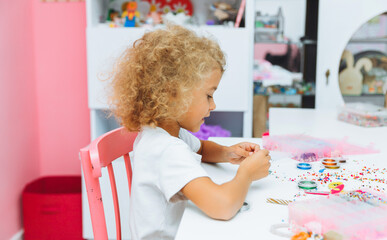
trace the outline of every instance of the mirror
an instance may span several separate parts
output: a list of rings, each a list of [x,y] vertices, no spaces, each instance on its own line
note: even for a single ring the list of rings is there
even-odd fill
[[[387,12],[386,12],[371,19],[365,23],[354,33],[343,51],[339,68],[339,85],[345,103],[354,102],[366,102],[381,106],[385,105],[385,96],[387,89]]]

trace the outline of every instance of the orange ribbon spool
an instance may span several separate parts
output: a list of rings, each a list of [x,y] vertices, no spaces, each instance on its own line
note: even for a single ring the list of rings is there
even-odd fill
[[[338,163],[338,161],[334,159],[324,159],[322,162],[323,165],[328,166],[336,166]]]

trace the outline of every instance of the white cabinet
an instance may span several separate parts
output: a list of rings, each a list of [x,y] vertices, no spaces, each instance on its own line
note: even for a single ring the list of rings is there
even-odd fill
[[[344,104],[338,81],[340,60],[342,53],[348,42],[359,27],[372,18],[386,11],[387,9],[387,0],[370,0],[366,1],[362,0],[319,0],[319,7],[318,32],[316,83],[316,108],[335,108]],[[327,81],[326,75],[327,70],[330,73]]]
[[[203,25],[185,26],[203,35],[209,34],[218,41],[227,58],[227,68],[217,91],[214,96],[217,107],[216,111],[220,113],[227,112],[222,115],[224,120],[242,129],[241,136],[252,137],[252,103],[253,91],[252,86],[254,23],[254,15],[255,11],[254,0],[247,0],[245,11],[245,27],[237,28],[226,26],[209,26]],[[88,101],[91,117],[91,138],[94,139],[98,136],[118,126],[113,118],[106,119],[108,106],[105,92],[107,81],[104,81],[112,69],[113,63],[122,51],[143,35],[146,30],[142,28],[109,28],[104,24],[100,24],[100,16],[105,13],[108,0],[86,0],[87,20],[87,57],[88,79]],[[83,190],[83,238],[92,239],[92,231],[86,194]],[[193,0],[194,14],[197,19],[206,19],[200,11],[207,10],[212,1]],[[114,219],[112,205],[105,208],[107,214],[106,218],[110,220]],[[114,239],[115,234],[114,224],[109,223],[108,230],[109,235]],[[102,188],[109,188],[106,173],[101,179]],[[128,211],[126,207],[121,212],[122,219],[128,219]],[[124,239],[129,239],[129,230],[123,229]],[[125,183],[117,182],[117,188],[125,189]],[[119,201],[127,202],[127,198],[119,196]],[[215,120],[221,125],[222,119],[220,118]],[[234,112],[238,117],[232,118]],[[229,3],[239,2],[233,0]],[[111,201],[108,199],[105,203]]]

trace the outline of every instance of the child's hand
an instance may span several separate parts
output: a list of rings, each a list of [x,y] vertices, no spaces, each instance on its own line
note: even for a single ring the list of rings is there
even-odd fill
[[[246,142],[242,142],[227,148],[226,158],[228,159],[230,163],[235,164],[239,164],[247,157],[260,150],[260,146],[257,144]]]
[[[252,181],[258,180],[265,177],[269,174],[270,162],[271,156],[270,158],[269,151],[265,149],[262,149],[257,151],[250,156],[245,159],[240,165],[238,172],[242,172],[248,176]]]

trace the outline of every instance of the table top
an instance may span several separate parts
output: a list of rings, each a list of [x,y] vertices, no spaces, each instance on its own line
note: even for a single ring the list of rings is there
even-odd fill
[[[387,126],[381,127],[363,127],[337,120],[339,110],[334,109],[330,110],[302,109],[280,108],[270,108],[269,113],[269,121],[270,135],[297,134],[303,134],[316,137],[325,138],[336,138],[340,139],[346,137],[353,143],[366,144],[370,143],[381,148],[387,148]]]
[[[245,200],[250,206],[249,210],[240,212],[229,221],[220,221],[209,218],[194,205],[190,201],[184,213],[176,238],[184,240],[196,239],[273,239],[287,239],[271,233],[270,229],[274,225],[288,222],[288,206],[275,204],[265,202],[269,198],[296,201],[321,197],[314,195],[307,195],[297,187],[297,182],[302,179],[312,179],[318,176],[329,176],[328,182],[317,181],[319,185],[318,190],[327,191],[329,181],[334,181],[339,177],[344,184],[346,190],[352,190],[362,188],[383,192],[387,191],[387,184],[385,180],[387,176],[387,127],[375,129],[366,129],[336,120],[334,113],[322,112],[315,110],[299,111],[299,109],[277,109],[270,112],[270,134],[292,134],[305,133],[319,138],[333,137],[337,138],[347,136],[350,142],[368,144],[370,140],[375,140],[375,148],[379,149],[381,153],[364,155],[348,156],[348,161],[339,170],[327,169],[322,173],[318,173],[322,167],[320,162],[313,162],[311,170],[301,170],[296,167],[298,162],[290,158],[287,154],[276,152],[271,152],[272,160],[271,173],[268,177],[252,183]],[[235,176],[238,166],[224,163],[218,164],[202,164],[213,181],[220,184],[230,180]],[[223,145],[231,145],[243,141],[255,142],[261,145],[262,140],[257,138],[210,138],[214,141]],[[372,174],[374,181],[366,181],[371,178],[368,174]],[[381,135],[386,134],[382,136],[371,136],[377,133]],[[284,228],[283,232],[289,232]]]

